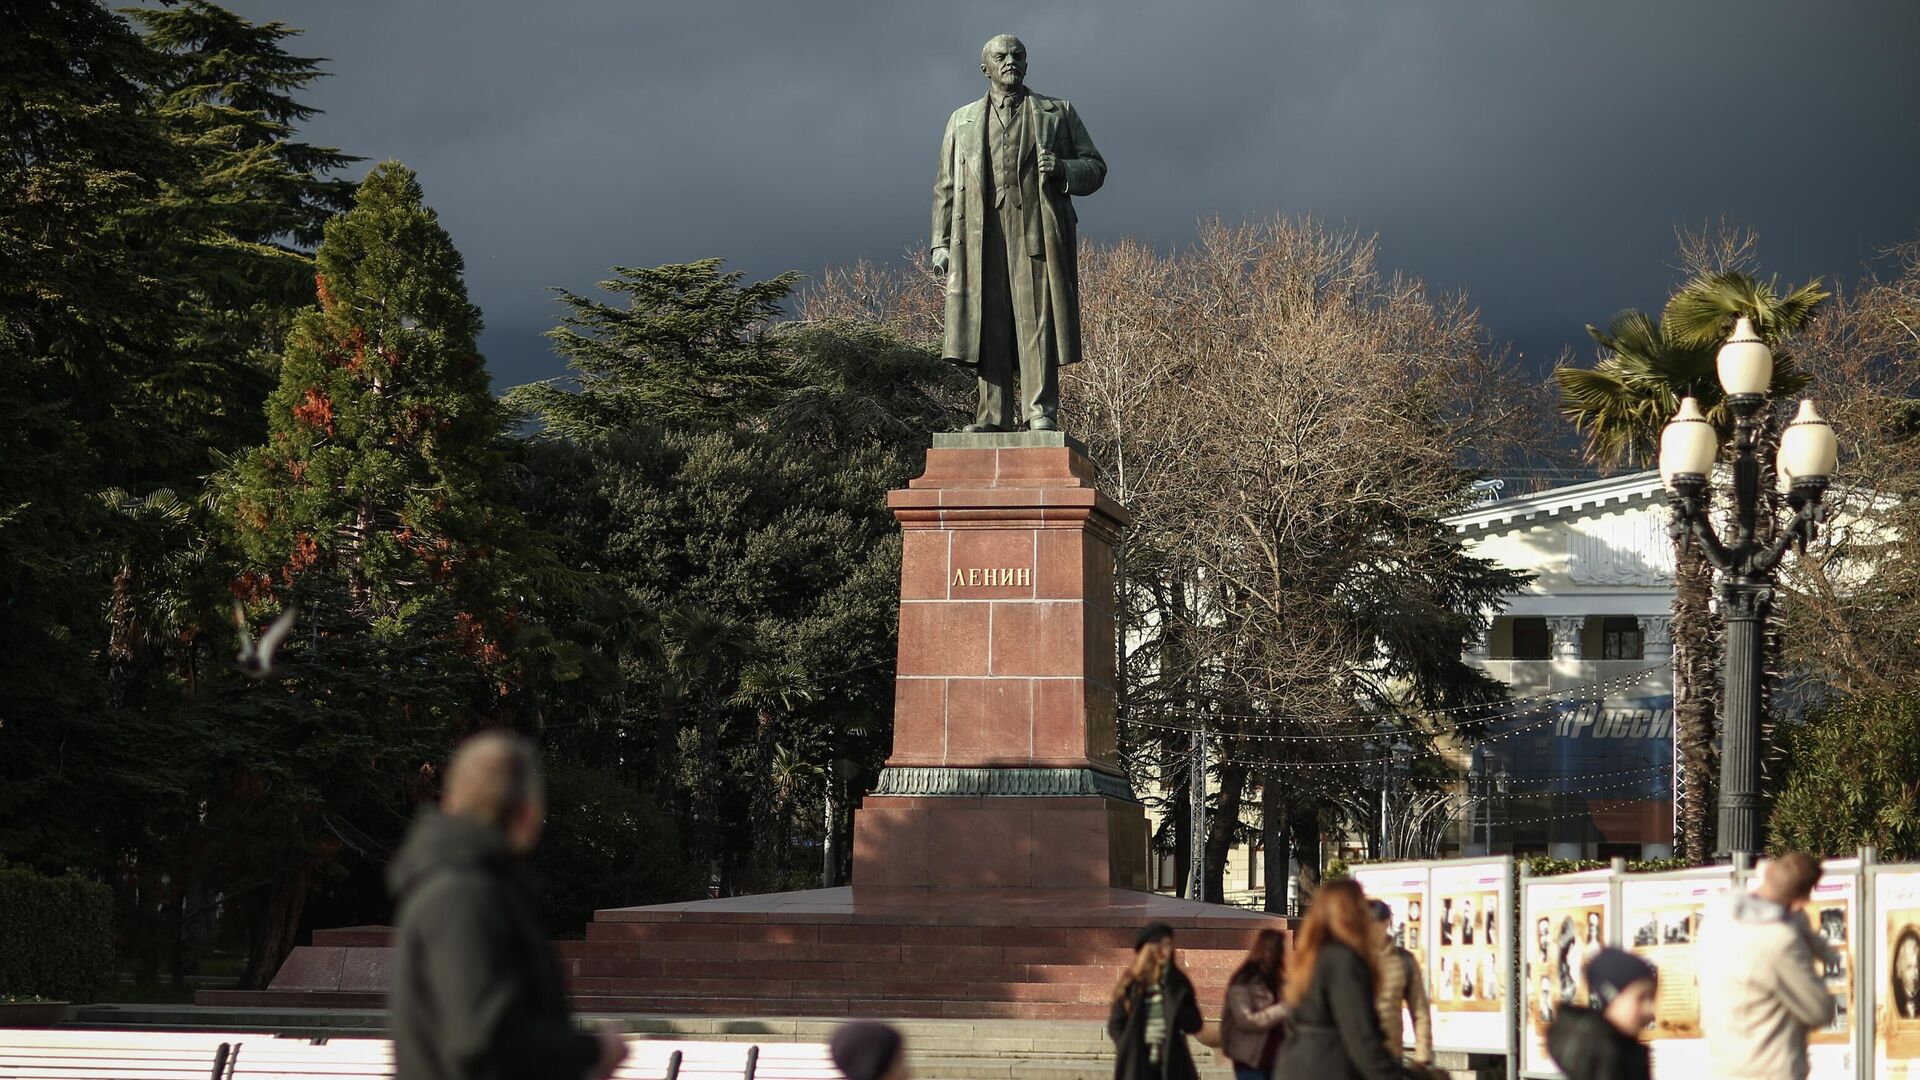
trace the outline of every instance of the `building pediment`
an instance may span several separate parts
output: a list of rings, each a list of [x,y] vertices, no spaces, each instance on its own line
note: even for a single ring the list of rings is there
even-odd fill
[[[1668,531],[1668,510],[1657,472],[1650,471],[1558,488],[1482,505],[1445,519],[1473,554],[1536,575],[1529,593],[1596,590],[1667,590],[1673,578],[1673,553]]]

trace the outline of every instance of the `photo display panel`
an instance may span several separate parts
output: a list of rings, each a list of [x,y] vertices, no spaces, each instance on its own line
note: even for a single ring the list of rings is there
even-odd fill
[[[1426,909],[1431,926],[1428,931],[1430,951],[1425,968],[1432,1002],[1435,1046],[1444,1050],[1508,1053],[1511,1045],[1511,992],[1513,913],[1511,862],[1505,861],[1437,863],[1429,870],[1430,896]]]
[[[1905,867],[1883,869],[1875,875],[1872,927],[1875,962],[1873,981],[1874,1018],[1873,1073],[1875,1080],[1920,1080],[1920,870]]]
[[[1725,869],[1700,874],[1651,878],[1624,877],[1620,886],[1623,947],[1652,963],[1660,973],[1655,1023],[1646,1034],[1656,1075],[1698,1075],[1708,1062],[1700,1024],[1699,971],[1694,948],[1703,919],[1714,906],[1722,903],[1733,882]]]
[[[1815,959],[1826,987],[1835,1000],[1834,1019],[1827,1027],[1809,1032],[1809,1080],[1853,1080],[1856,1076],[1854,1047],[1856,950],[1860,890],[1857,870],[1830,862],[1820,883],[1816,886],[1806,916],[1811,926],[1833,952],[1831,960]]]
[[[1429,874],[1428,864],[1399,864],[1378,867],[1364,866],[1353,867],[1351,874],[1370,900],[1379,900],[1387,904],[1393,914],[1388,934],[1395,944],[1406,948],[1414,955],[1418,969],[1426,972],[1429,952],[1426,937],[1428,928]],[[1412,1046],[1413,1026],[1410,1018],[1406,1018],[1404,1030],[1408,1046]]]
[[[1612,878],[1604,872],[1597,875],[1571,875],[1523,882],[1524,896],[1520,929],[1522,937],[1521,994],[1524,1003],[1521,1036],[1521,1072],[1527,1076],[1556,1077],[1563,1076],[1546,1049],[1546,1031],[1562,1004],[1588,1005],[1583,969],[1591,955],[1612,942],[1608,935],[1612,912]]]

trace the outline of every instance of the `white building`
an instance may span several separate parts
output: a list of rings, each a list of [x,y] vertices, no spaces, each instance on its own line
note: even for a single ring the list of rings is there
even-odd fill
[[[1446,519],[1469,552],[1535,576],[1493,621],[1491,632],[1466,658],[1509,685],[1514,702],[1481,735],[1482,781],[1469,782],[1462,748],[1459,818],[1441,854],[1493,851],[1577,858],[1647,858],[1671,855],[1673,834],[1671,642],[1668,631],[1673,565],[1666,499],[1656,472],[1644,472],[1493,500]],[[1228,901],[1258,907],[1263,900],[1261,852],[1241,846],[1230,856],[1225,881]],[[1175,892],[1171,858],[1155,858],[1155,886]],[[1323,857],[1361,854],[1357,843],[1328,842]]]
[[[1536,575],[1528,588],[1511,598],[1469,660],[1507,684],[1519,704],[1485,748],[1489,770],[1506,772],[1506,793],[1495,790],[1478,803],[1462,847],[1575,858],[1656,857],[1672,854],[1672,685],[1670,624],[1673,560],[1666,498],[1656,472],[1642,472],[1493,501],[1447,519],[1470,553]],[[1543,701],[1533,713],[1522,713],[1529,698]]]

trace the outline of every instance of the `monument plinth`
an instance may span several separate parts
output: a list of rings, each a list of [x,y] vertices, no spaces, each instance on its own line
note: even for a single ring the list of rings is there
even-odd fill
[[[1098,490],[1087,456],[1061,432],[937,435],[923,475],[888,497],[903,530],[901,605],[892,753],[875,789],[855,816],[854,879],[860,885],[1146,888],[1146,820],[1118,764],[1115,728],[1114,546],[1127,519],[1124,509]]]

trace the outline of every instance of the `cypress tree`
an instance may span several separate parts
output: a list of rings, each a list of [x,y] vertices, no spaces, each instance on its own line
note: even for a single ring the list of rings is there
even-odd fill
[[[415,174],[395,161],[377,166],[360,186],[355,208],[326,226],[315,283],[320,305],[296,318],[283,354],[279,383],[267,402],[269,442],[245,455],[231,472],[222,501],[243,550],[258,571],[286,583],[310,569],[337,575],[346,584],[354,613],[370,620],[406,620],[427,596],[455,597],[485,607],[501,512],[493,497],[501,465],[498,442],[504,424],[476,343],[482,320],[463,288],[461,257],[423,198]]]

